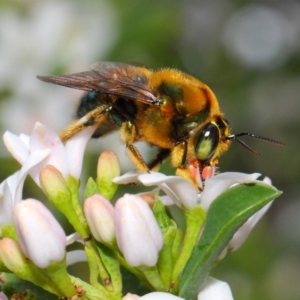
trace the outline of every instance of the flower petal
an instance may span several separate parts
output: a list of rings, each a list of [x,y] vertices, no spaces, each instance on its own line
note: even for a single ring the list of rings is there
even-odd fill
[[[204,191],[202,192],[200,197],[201,205],[207,210],[214,199],[215,199],[228,188],[235,184],[248,183],[254,182],[260,175],[259,173],[247,174],[235,172],[228,172],[224,173],[220,173],[213,177],[206,180],[205,185]]]
[[[29,150],[30,148],[30,136],[29,136],[25,134],[21,133],[19,136],[20,140],[23,141],[23,142]]]
[[[66,237],[66,241],[67,245],[70,245],[76,242],[82,243],[82,244],[84,243],[81,237],[78,232],[75,232],[71,234]]]
[[[214,278],[210,277],[208,277],[205,282],[203,288],[199,294],[198,295],[198,300],[233,300],[233,298],[230,287],[229,286],[226,282],[220,281]]]
[[[183,298],[173,295],[169,293],[163,292],[154,292],[147,294],[139,298],[139,299],[146,300],[184,300]]]
[[[265,214],[268,210],[272,204],[274,202],[270,202],[257,212],[248,219],[239,229],[234,235],[232,239],[229,244],[229,248],[232,252],[233,251],[237,250],[242,245],[249,235],[252,230],[258,222]]]
[[[6,180],[0,184],[0,226],[7,224],[12,224],[11,213],[13,206],[13,196],[8,184],[7,180]],[[18,175],[14,174],[10,176],[12,177],[16,177]]]
[[[37,150],[30,153],[23,163],[19,179],[19,189],[18,193],[16,193],[20,199],[21,197],[21,191],[23,188],[23,183],[25,180],[27,175],[29,174],[36,183],[36,184],[40,186],[39,178],[39,174],[41,167],[45,162],[49,156],[50,154],[50,149],[40,149],[42,150]]]
[[[38,150],[46,149],[50,149],[51,152],[48,158],[45,162],[45,166],[47,164],[52,165],[56,168],[62,173],[65,179],[69,171],[67,162],[68,160],[63,143],[62,143],[60,138],[55,131],[44,125],[38,122],[37,122],[34,127],[31,134],[30,143],[30,148],[31,152]]]
[[[49,149],[41,150],[35,151],[35,153],[31,154],[27,157],[23,163],[21,170],[8,177],[5,181],[1,183],[0,188],[0,224],[2,225],[11,223],[11,212],[14,205],[21,201],[23,187],[25,179],[29,172],[33,172],[35,166],[37,165],[47,157],[49,153]]]
[[[129,172],[128,172],[121,176],[119,176],[113,179],[113,182],[119,184],[125,184],[134,183],[138,182],[138,176],[142,174],[141,172],[133,171]]]
[[[87,260],[86,252],[83,250],[75,250],[67,252],[66,256],[66,260],[67,266],[69,266],[76,263],[81,262],[86,262]]]
[[[67,159],[69,168],[69,174],[78,179],[80,176],[82,168],[82,165],[84,154],[85,149],[87,144],[94,132],[95,132],[96,128],[95,126],[91,126],[86,128],[74,136],[66,142],[65,149],[67,155]]]
[[[234,251],[241,247],[241,246],[247,238],[252,230],[258,222],[264,215],[268,210],[272,204],[274,202],[270,202],[262,208],[249,218],[236,232],[233,236],[228,245],[222,252],[218,258],[219,260],[223,259],[226,255],[228,251]],[[266,184],[271,185],[271,181],[268,177],[264,177],[263,181],[256,180],[255,182],[262,182]]]
[[[156,172],[151,172],[138,176],[139,181],[143,183],[144,185],[149,186],[156,185],[164,191],[174,202],[174,203],[180,207],[182,205],[189,209],[193,208],[198,202],[199,194],[199,190],[196,189],[192,183],[185,179],[181,177],[177,176],[167,176],[163,174]]]
[[[5,145],[7,149],[16,160],[21,164],[23,164],[23,163],[28,156],[30,152],[28,147],[21,138],[12,133],[8,131],[6,131],[3,136],[3,140]]]

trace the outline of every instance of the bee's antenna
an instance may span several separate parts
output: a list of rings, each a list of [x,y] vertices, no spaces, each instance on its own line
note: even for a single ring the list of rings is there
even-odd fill
[[[234,135],[230,135],[226,137],[226,140],[235,140],[237,141],[243,146],[251,152],[256,155],[260,155],[258,154],[260,153],[253,149],[243,141],[237,137],[244,136],[248,136],[268,142],[281,146],[285,145],[283,144],[285,143],[268,138],[260,136],[255,135],[251,133],[245,132],[242,133],[239,133]]]

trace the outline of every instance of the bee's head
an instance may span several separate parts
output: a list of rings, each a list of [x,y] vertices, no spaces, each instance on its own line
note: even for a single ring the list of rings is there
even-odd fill
[[[195,155],[200,162],[202,166],[213,165],[217,157],[222,153],[227,150],[232,140],[236,140],[242,145],[254,154],[259,155],[257,151],[253,149],[238,137],[243,136],[248,136],[265,141],[279,145],[284,145],[284,143],[275,140],[260,136],[255,135],[251,133],[245,132],[240,133],[236,134],[230,134],[230,128],[229,124],[227,120],[221,117],[217,117],[216,119],[208,123],[203,127],[199,131],[195,138]]]
[[[230,132],[230,128],[229,124],[227,120],[221,117],[217,117],[215,120],[211,121],[201,128],[195,137],[195,155],[202,165],[211,165],[214,160],[223,152],[227,150],[229,146],[231,141],[227,138]]]

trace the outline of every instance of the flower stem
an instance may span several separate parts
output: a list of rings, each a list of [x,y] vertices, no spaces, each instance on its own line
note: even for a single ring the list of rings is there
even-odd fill
[[[122,297],[121,293],[109,293],[105,290],[103,291],[96,288],[78,278],[70,276],[74,285],[78,287],[81,287],[85,293],[83,298],[80,297],[80,300],[82,299],[93,300],[120,300]]]
[[[138,268],[143,274],[148,282],[152,287],[153,290],[158,291],[166,291],[166,289],[163,282],[160,277],[157,266],[150,267],[142,266],[138,267]]]
[[[94,241],[95,240],[90,240],[86,242],[85,243],[85,250],[88,260],[89,267],[90,271],[90,281],[92,285],[93,286],[100,290],[101,290],[105,292],[106,285],[105,287],[98,282],[99,276],[103,283],[110,281],[110,277],[99,255],[97,247]]]
[[[75,178],[71,176],[70,175],[67,179],[67,184],[70,190],[71,194],[71,199],[73,208],[79,221],[81,226],[79,227],[80,231],[76,229],[76,224],[72,224],[76,230],[84,238],[88,237],[90,234],[89,228],[80,202],[78,196],[79,185],[79,181]]]
[[[165,287],[169,287],[171,282],[172,268],[173,270],[174,264],[174,256],[169,254],[172,253],[173,244],[177,234],[178,229],[174,227],[169,227],[164,234],[164,245],[162,249],[159,254],[159,259],[157,264],[160,275]]]
[[[204,210],[200,205],[197,205],[190,210],[184,209],[184,213],[186,221],[186,229],[183,240],[183,244],[180,253],[176,262],[173,270],[170,290],[175,294],[178,292],[179,282],[179,278],[187,263],[191,255],[193,249],[199,237],[200,231],[201,233],[202,226],[205,220],[206,214]]]

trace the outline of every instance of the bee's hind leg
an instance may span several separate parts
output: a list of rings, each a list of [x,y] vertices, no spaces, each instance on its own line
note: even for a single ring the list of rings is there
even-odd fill
[[[60,137],[63,142],[66,141],[74,136],[86,128],[92,126],[96,126],[100,128],[106,128],[106,133],[115,129],[116,125],[113,123],[108,119],[108,115],[109,114],[105,113],[106,107],[107,106],[100,106],[95,109],[91,111],[81,118],[77,119],[72,122],[64,129],[60,132]],[[98,128],[95,133],[97,137],[104,134],[97,134]],[[107,124],[110,123],[112,124]]]

